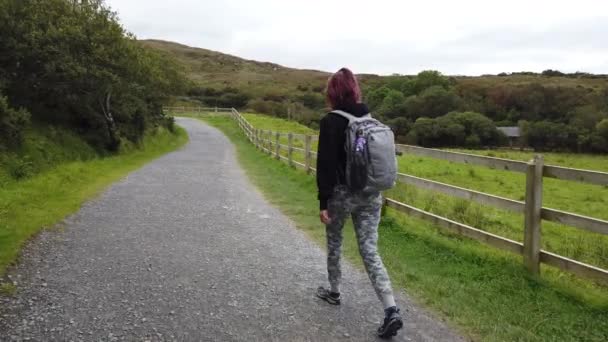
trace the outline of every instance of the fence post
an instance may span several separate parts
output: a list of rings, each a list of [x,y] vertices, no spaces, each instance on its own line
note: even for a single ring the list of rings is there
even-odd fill
[[[268,130],[268,137],[267,141],[268,145],[268,151],[267,151],[270,156],[272,156],[273,153],[272,148],[272,133],[274,133],[270,130]]]
[[[260,129],[258,131],[258,145],[260,150],[263,150],[264,146],[263,135],[263,131],[264,130]]]
[[[256,140],[258,141],[258,149],[261,150],[262,148],[262,131],[258,128],[256,128],[255,133],[257,137],[256,136]]]
[[[311,171],[311,156],[310,151],[311,153],[311,142],[312,136],[308,135],[306,135],[305,140],[305,170],[308,175]]]
[[[259,133],[257,128],[255,128],[254,131],[254,146],[259,149]]]
[[[263,130],[260,129],[258,132],[258,145],[260,150],[263,150],[264,146],[263,135]]]
[[[526,175],[526,187],[525,210],[524,241],[523,239],[524,249],[524,265],[529,272],[534,275],[539,275],[540,271],[541,223],[542,196],[543,180],[543,167],[544,161],[542,155],[537,155],[528,163]]]
[[[293,151],[293,133],[289,132],[291,133],[288,133],[288,165],[293,167],[293,157],[292,159]]]
[[[276,159],[279,160],[280,160],[280,142],[279,144],[280,137],[280,133],[278,132],[276,132]]]
[[[216,106],[214,111],[215,111],[216,114],[218,112],[218,108]]]

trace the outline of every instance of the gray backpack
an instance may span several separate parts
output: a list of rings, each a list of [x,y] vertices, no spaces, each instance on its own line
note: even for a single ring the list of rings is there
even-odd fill
[[[345,147],[347,159],[346,166],[346,177],[347,185],[351,191],[357,192],[361,191],[366,193],[383,191],[391,188],[395,185],[397,174],[396,152],[393,132],[390,128],[374,118],[369,114],[359,118],[340,110],[336,110],[331,112],[346,118],[349,122],[346,131],[346,138]]]

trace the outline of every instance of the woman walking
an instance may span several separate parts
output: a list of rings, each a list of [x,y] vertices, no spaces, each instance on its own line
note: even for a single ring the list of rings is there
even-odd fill
[[[348,215],[352,217],[361,255],[367,272],[377,295],[384,307],[385,318],[377,333],[379,337],[386,338],[394,336],[403,325],[399,310],[396,305],[389,277],[377,251],[378,227],[383,200],[379,191],[372,192],[354,191],[347,186],[346,177],[346,161],[347,157],[345,149],[346,131],[349,121],[344,115],[331,112],[321,119],[317,164],[318,198],[320,202],[320,221],[326,225],[327,246],[328,250],[327,263],[329,288],[318,287],[317,296],[331,304],[339,305],[341,300],[340,291],[341,268],[340,263],[343,227]],[[357,118],[370,114],[367,106],[362,103],[360,88],[354,75],[348,68],[343,68],[330,77],[327,87],[327,99],[333,111],[341,111]]]

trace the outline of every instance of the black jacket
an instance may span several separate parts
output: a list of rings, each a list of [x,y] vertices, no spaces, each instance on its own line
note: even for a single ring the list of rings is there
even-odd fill
[[[334,187],[339,184],[346,184],[345,170],[346,164],[346,153],[344,148],[346,136],[345,130],[348,124],[348,120],[340,115],[328,113],[320,120],[320,127],[317,162],[317,175],[318,197],[320,204],[320,210],[327,210],[327,202],[333,192]],[[362,116],[369,113],[368,107],[364,103],[353,104],[335,109],[344,111],[358,117]]]

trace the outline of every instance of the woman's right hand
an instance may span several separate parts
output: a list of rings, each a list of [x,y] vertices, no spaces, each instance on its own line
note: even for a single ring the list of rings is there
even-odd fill
[[[319,216],[320,216],[320,220],[322,223],[327,225],[331,223],[331,218],[330,218],[328,210],[321,210]]]

